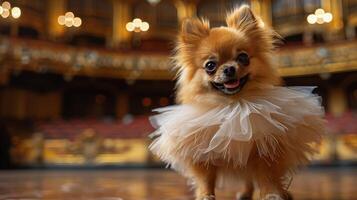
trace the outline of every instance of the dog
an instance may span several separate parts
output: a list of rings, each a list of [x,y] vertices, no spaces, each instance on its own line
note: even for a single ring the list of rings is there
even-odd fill
[[[150,146],[151,151],[177,171],[193,180],[197,200],[210,200],[215,199],[215,188],[231,179],[244,180],[246,185],[241,193],[240,199],[252,199],[255,185],[259,187],[261,199],[268,198],[272,195],[281,199],[291,199],[285,181],[295,170],[309,162],[310,155],[317,151],[312,143],[319,143],[324,133],[324,111],[321,105],[320,97],[312,93],[313,88],[309,87],[291,88],[280,86],[282,81],[272,63],[276,41],[278,37],[276,33],[265,25],[258,17],[254,15],[249,6],[243,5],[227,15],[226,20],[227,26],[211,28],[208,21],[195,18],[185,20],[182,24],[182,28],[179,34],[174,57],[175,65],[178,69],[177,80],[177,99],[178,105],[161,108],[154,110],[159,113],[151,118],[151,122],[158,129],[152,134],[157,136]]]

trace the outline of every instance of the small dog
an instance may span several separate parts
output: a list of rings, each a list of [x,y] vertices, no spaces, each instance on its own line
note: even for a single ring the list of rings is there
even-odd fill
[[[210,28],[208,21],[196,19],[190,19],[183,22],[174,59],[178,67],[177,100],[180,105],[162,108],[156,110],[159,114],[151,118],[152,122],[157,129],[154,135],[158,135],[149,148],[164,161],[183,174],[193,180],[196,191],[196,200],[210,200],[215,199],[215,189],[217,184],[224,183],[233,178],[245,180],[245,187],[240,199],[252,199],[254,184],[260,188],[260,195],[262,199],[275,195],[282,199],[290,199],[284,181],[288,175],[300,166],[308,163],[310,154],[315,151],[311,143],[318,143],[324,131],[323,109],[320,105],[320,98],[310,93],[313,88],[302,87],[293,89],[279,86],[281,80],[271,63],[276,35],[273,31],[266,27],[252,12],[248,6],[242,6],[226,16],[227,27]]]

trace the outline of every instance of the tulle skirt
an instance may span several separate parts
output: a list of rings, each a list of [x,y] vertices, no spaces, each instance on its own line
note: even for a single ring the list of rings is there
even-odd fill
[[[324,113],[319,96],[312,94],[313,87],[300,87],[292,88],[271,86],[254,92],[250,95],[246,95],[238,100],[227,104],[206,108],[205,106],[188,104],[164,107],[154,110],[160,114],[151,117],[151,122],[157,130],[152,134],[156,137],[150,146],[151,151],[177,170],[182,169],[182,163],[187,160],[194,163],[207,163],[214,164],[229,163],[236,167],[245,167],[253,147],[258,151],[259,156],[273,160],[282,152],[291,157],[296,157],[290,159],[295,160],[297,165],[307,160],[309,154],[313,153],[314,149],[311,144],[319,142],[325,130],[323,117]]]

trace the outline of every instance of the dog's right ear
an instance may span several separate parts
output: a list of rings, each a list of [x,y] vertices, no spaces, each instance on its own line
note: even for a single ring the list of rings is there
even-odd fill
[[[188,44],[193,44],[197,42],[203,38],[209,35],[210,28],[209,23],[209,22],[205,20],[201,20],[196,18],[191,18],[193,19],[185,19],[182,24],[181,32],[180,37],[182,42]]]

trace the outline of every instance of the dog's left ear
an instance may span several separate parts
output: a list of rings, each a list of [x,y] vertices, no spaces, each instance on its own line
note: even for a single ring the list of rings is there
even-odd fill
[[[243,31],[249,31],[250,29],[254,29],[258,27],[258,21],[257,19],[251,10],[249,6],[245,5],[235,9],[231,13],[227,15],[226,20],[228,27],[234,28]]]

